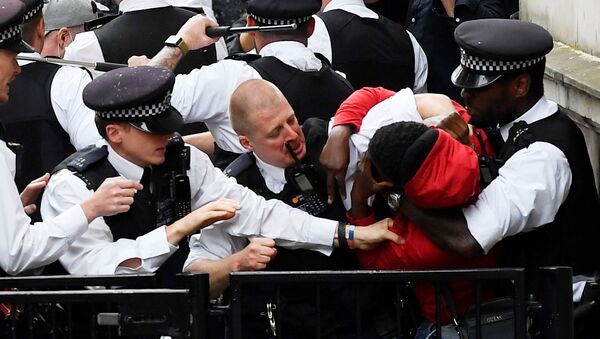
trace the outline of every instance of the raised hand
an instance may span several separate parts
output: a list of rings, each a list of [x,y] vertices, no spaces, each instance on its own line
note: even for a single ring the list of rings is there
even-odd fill
[[[189,19],[178,31],[177,35],[181,37],[190,50],[196,50],[205,47],[214,43],[219,39],[217,38],[211,38],[206,33],[206,27],[215,27],[219,25],[216,22],[209,18],[203,15],[196,15]]]
[[[335,189],[336,183],[342,198],[346,198],[346,192],[345,179],[349,161],[349,139],[352,134],[352,127],[345,125],[339,125],[332,128],[327,141],[322,151],[319,159],[324,168],[327,170],[327,181],[328,203],[333,203],[335,196]]]
[[[100,216],[109,216],[128,211],[133,201],[133,197],[137,190],[144,189],[140,183],[120,177],[105,178],[105,180],[89,199],[82,203],[81,206],[89,222]]]
[[[205,227],[221,220],[226,220],[235,216],[236,211],[240,209],[240,205],[235,201],[228,199],[220,199],[209,203],[193,211],[183,218],[175,222],[167,227],[167,239],[171,244],[176,245],[186,236],[196,233]]]
[[[50,173],[45,173],[43,176],[36,179],[29,183],[21,193],[20,196],[24,209],[25,213],[29,215],[33,214],[37,209],[35,203],[39,196],[46,186],[50,177]]]

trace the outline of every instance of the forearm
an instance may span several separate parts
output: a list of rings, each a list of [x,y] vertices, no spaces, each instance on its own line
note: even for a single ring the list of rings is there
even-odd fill
[[[150,66],[160,66],[165,67],[172,71],[174,70],[179,62],[183,57],[183,53],[179,48],[175,47],[166,46],[154,56],[148,64]]]
[[[446,249],[466,258],[472,258],[477,256],[483,254],[483,250],[474,238],[469,231],[466,221],[460,208],[444,209],[422,209],[415,206],[405,198],[402,200],[401,209],[402,213],[415,222],[431,241],[442,248]]]
[[[194,262],[185,268],[185,272],[205,272],[209,274],[209,292],[211,298],[217,298],[229,285],[229,274],[234,271],[234,255],[218,260],[199,260]]]

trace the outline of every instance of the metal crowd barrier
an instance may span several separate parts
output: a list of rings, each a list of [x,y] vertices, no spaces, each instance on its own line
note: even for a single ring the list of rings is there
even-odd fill
[[[0,292],[0,303],[10,304],[14,311],[21,305],[25,306],[23,314],[26,319],[17,319],[17,312],[13,311],[5,324],[3,335],[8,335],[14,338],[37,338],[40,334],[36,331],[35,322],[45,321],[43,336],[51,338],[111,338],[119,336],[154,336],[164,335],[174,338],[205,338],[208,303],[208,274],[182,274],[177,276],[178,288],[173,289],[157,288],[154,275],[94,276],[52,276],[0,278],[0,288],[12,290]],[[74,332],[75,325],[83,328],[90,333]],[[66,314],[66,319],[61,323],[58,316],[61,312]],[[48,310],[42,314],[38,309],[43,306]],[[78,305],[83,305],[84,309],[77,309]]]
[[[526,298],[526,290],[524,268],[508,269],[447,270],[437,271],[342,271],[286,272],[242,272],[232,273],[230,277],[230,316],[232,338],[236,339],[245,337],[246,328],[244,310],[249,306],[244,303],[244,297],[256,293],[258,287],[271,286],[274,305],[269,306],[267,312],[281,308],[282,289],[296,286],[304,290],[314,289],[314,304],[318,308],[325,299],[332,296],[322,294],[322,287],[328,284],[345,284],[359,291],[361,287],[392,285],[395,292],[393,296],[397,308],[396,321],[400,323],[401,304],[405,303],[404,296],[400,293],[401,287],[410,282],[430,282],[435,284],[436,315],[438,322],[436,333],[441,334],[439,320],[444,310],[442,306],[443,286],[450,281],[467,280],[475,282],[476,339],[481,339],[481,317],[482,287],[485,283],[493,281],[507,281],[512,288],[512,296],[514,304],[514,338],[521,339],[528,338],[527,312],[532,312],[528,306],[530,302]],[[538,338],[551,338],[572,339],[571,268],[548,268],[540,270],[541,284],[539,302],[532,302],[531,305],[541,305],[541,311],[537,310],[540,328]],[[272,321],[276,331],[272,336],[277,338],[289,336],[280,320],[281,314],[277,313]],[[361,326],[361,306],[358,299],[353,316],[356,329],[356,338],[363,337]],[[398,325],[393,338],[407,338]],[[321,327],[316,326],[314,337],[321,338]],[[321,317],[320,312],[316,312],[316,318]],[[316,319],[315,323],[319,324],[321,320]]]
[[[360,303],[365,300],[362,288],[384,288],[389,291],[395,313],[390,319],[396,324],[389,337],[409,338],[402,327],[407,300],[405,295],[407,283],[426,282],[435,284],[436,318],[441,320],[441,312],[447,312],[447,306],[443,305],[443,288],[451,281],[474,281],[475,287],[476,332],[468,338],[486,339],[481,332],[482,316],[481,306],[488,283],[506,282],[512,298],[514,338],[573,339],[573,308],[571,294],[571,269],[564,267],[541,268],[537,275],[535,299],[527,294],[524,269],[492,269],[425,271],[327,271],[287,272],[239,272],[230,274],[230,307],[216,311],[208,302],[208,274],[178,274],[178,286],[174,289],[158,288],[154,275],[103,276],[99,277],[83,276],[12,277],[0,279],[0,288],[14,288],[18,289],[0,292],[0,302],[26,306],[23,317],[17,320],[13,314],[8,320],[12,331],[8,336],[3,332],[3,338],[40,338],[35,331],[36,307],[51,305],[50,311],[44,314],[50,329],[44,336],[50,338],[77,338],[156,337],[163,335],[175,338],[209,338],[209,315],[228,313],[225,338],[247,338],[247,298],[268,291],[272,292],[273,302],[267,312],[273,312],[273,325],[278,325],[271,337],[282,338],[293,337],[280,319],[285,308],[281,298],[294,287],[315,292],[310,300],[318,311],[332,296],[326,285],[341,286],[351,291],[348,301],[354,307],[346,316],[351,319],[356,339],[364,337],[361,313],[368,310]],[[315,332],[308,337],[322,338],[321,329],[329,325],[326,318],[320,319],[321,313],[316,311]],[[71,331],[82,318],[88,334]],[[61,330],[59,312],[65,313],[67,318]],[[78,304],[88,306],[84,311],[77,309]],[[26,330],[17,333],[18,324]]]

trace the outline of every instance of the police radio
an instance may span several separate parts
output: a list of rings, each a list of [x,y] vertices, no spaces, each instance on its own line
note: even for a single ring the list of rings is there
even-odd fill
[[[177,132],[169,141],[165,155],[165,159],[164,163],[154,168],[153,173],[153,182],[155,182],[156,191],[152,193],[157,198],[156,204],[158,215],[159,224],[169,224],[176,220],[181,219],[191,212],[191,195],[189,179],[187,175],[187,171],[190,167],[190,147],[185,145],[181,136]]]
[[[289,205],[304,211],[314,216],[318,216],[327,210],[328,205],[321,190],[323,186],[320,181],[317,173],[313,165],[306,165],[301,163],[295,154],[291,146],[287,142],[285,146],[295,162],[295,166],[285,171],[286,179],[290,183],[301,193],[292,195],[290,198]]]

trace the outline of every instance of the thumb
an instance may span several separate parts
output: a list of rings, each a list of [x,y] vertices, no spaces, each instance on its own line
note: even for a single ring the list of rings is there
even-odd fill
[[[30,215],[36,212],[37,210],[37,206],[35,204],[31,204],[24,207],[24,210],[27,215]]]

